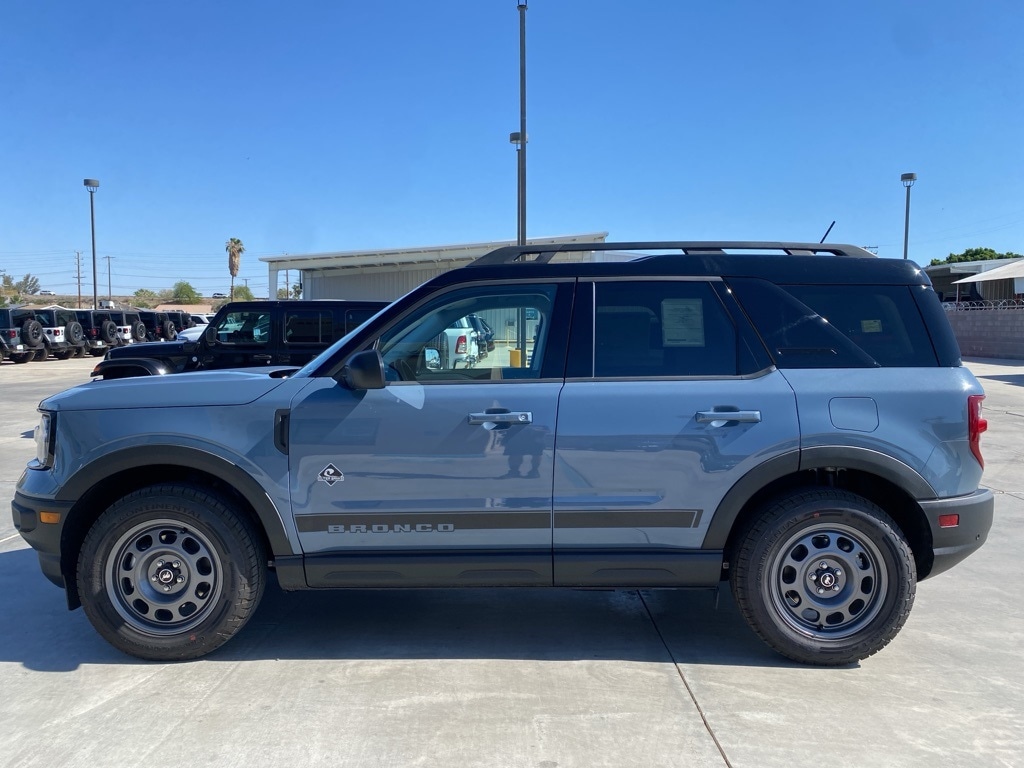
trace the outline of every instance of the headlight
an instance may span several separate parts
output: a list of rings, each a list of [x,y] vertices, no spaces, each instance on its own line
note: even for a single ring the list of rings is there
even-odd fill
[[[34,436],[36,447],[36,461],[43,467],[48,468],[53,466],[54,456],[54,440],[56,419],[55,414],[43,411],[40,415],[40,420],[34,431]]]

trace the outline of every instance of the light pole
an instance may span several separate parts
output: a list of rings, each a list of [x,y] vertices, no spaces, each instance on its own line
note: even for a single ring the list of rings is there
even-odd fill
[[[97,309],[98,305],[97,282],[97,271],[96,248],[95,231],[94,208],[94,194],[97,190],[100,184],[99,180],[86,178],[83,182],[84,186],[88,189],[90,196],[90,215],[92,242],[92,262],[93,284],[93,310]]]
[[[906,189],[905,226],[903,256],[905,261],[908,257],[909,226],[910,208],[910,200],[911,194],[910,189],[914,184],[917,178],[916,173],[903,173],[901,176],[901,181]]]
[[[527,4],[526,0],[520,0],[517,6],[520,23],[520,49],[519,53],[520,75],[520,126],[518,134],[514,133],[510,135],[510,141],[517,144],[517,183],[518,203],[517,244],[521,246],[526,244],[526,150],[527,138],[526,111],[526,18]]]

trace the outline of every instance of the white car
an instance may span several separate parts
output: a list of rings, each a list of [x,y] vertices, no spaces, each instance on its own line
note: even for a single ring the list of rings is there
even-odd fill
[[[197,324],[190,328],[184,329],[177,334],[177,339],[182,340],[195,341],[199,339],[207,328],[208,324]]]

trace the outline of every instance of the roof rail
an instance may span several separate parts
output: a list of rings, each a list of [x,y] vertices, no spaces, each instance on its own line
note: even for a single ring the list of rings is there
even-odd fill
[[[729,252],[743,251],[758,255],[768,255],[772,253],[805,256],[824,254],[843,257],[878,258],[874,254],[858,246],[839,244],[788,242],[725,241],[652,241],[648,242],[608,242],[539,244],[522,246],[506,246],[487,253],[470,263],[469,267],[525,263],[542,264],[550,262],[556,254],[568,252],[654,250],[679,251],[679,253],[661,254],[645,258],[676,258],[682,255],[725,255]]]

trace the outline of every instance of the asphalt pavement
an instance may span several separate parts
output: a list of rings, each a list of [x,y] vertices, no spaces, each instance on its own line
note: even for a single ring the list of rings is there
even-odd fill
[[[996,521],[982,550],[952,570],[920,584],[910,620],[889,647],[857,665],[826,670],[793,664],[765,647],[743,623],[728,593],[643,590],[602,591],[528,590],[281,592],[273,583],[250,624],[223,649],[199,661],[175,664],[147,663],[123,656],[99,638],[81,611],[67,612],[62,592],[45,580],[6,512],[0,513],[0,766],[374,766],[544,768],[727,766],[757,768],[808,766],[1024,766],[1024,570],[1020,566],[1024,534],[1024,361],[968,360],[986,388],[985,484],[996,493]],[[48,394],[88,381],[92,360],[0,365],[0,503],[5,505],[27,460],[34,454],[35,404]]]

